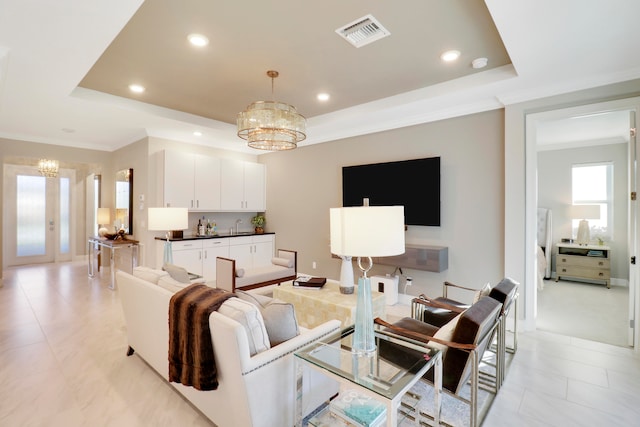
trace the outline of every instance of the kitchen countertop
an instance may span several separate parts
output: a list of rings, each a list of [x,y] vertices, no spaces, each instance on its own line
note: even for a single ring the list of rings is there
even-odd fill
[[[231,234],[227,232],[223,233],[219,233],[215,235],[205,236],[195,236],[193,235],[189,236],[185,236],[182,238],[169,238],[169,241],[185,241],[192,240],[215,239],[222,238],[239,237],[259,235],[268,234],[266,235],[275,234],[274,232],[254,233],[256,232],[241,232],[237,234]],[[167,241],[166,237],[155,237],[155,240],[160,240]]]

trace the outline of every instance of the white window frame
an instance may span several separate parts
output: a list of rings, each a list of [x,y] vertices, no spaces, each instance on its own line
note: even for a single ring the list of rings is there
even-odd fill
[[[614,226],[613,222],[614,212],[614,185],[613,181],[614,173],[614,166],[613,162],[599,162],[595,163],[572,164],[572,203],[575,205],[601,205],[601,215],[605,208],[606,220],[606,228],[603,232],[599,227],[603,219],[589,221],[591,239],[596,241],[599,237],[605,241],[614,241]],[[577,168],[595,167],[606,166],[606,199],[601,199],[597,198],[577,199],[574,195],[574,188],[573,171]],[[572,219],[572,229],[573,235],[576,235],[580,219]]]

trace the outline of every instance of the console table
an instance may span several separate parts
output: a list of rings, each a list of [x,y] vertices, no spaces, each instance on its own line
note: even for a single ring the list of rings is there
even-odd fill
[[[124,248],[131,248],[131,258],[132,268],[135,268],[138,264],[138,252],[139,242],[136,240],[112,240],[99,237],[92,237],[88,239],[88,273],[89,277],[94,277],[94,260],[97,246],[98,247],[108,248],[110,253],[110,281],[109,288],[113,290],[115,289],[115,251]]]
[[[357,284],[353,294],[342,294],[339,290],[339,282],[328,280],[320,290],[293,287],[292,282],[285,282],[273,288],[273,297],[290,303],[294,306],[298,323],[307,328],[312,328],[332,319],[341,320],[343,328],[355,323],[355,310],[357,303]],[[386,302],[384,294],[376,291],[372,291],[372,299],[373,317],[385,318]]]
[[[558,243],[556,251],[556,282],[562,277],[575,278],[592,281],[604,281],[607,288],[610,288],[610,247],[602,245],[582,245],[566,243]]]

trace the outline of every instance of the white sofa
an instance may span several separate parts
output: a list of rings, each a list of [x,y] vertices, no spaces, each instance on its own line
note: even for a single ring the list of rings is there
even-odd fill
[[[299,335],[251,357],[247,332],[240,323],[218,312],[213,312],[209,319],[218,373],[219,388],[213,391],[202,391],[176,383],[169,383],[219,427],[257,427],[294,426],[295,400],[296,396],[293,352],[310,343],[340,329],[340,322],[335,319],[310,330],[299,327]],[[116,275],[118,289],[125,317],[129,348],[128,355],[137,354],[164,378],[168,379],[168,310],[172,292],[153,283],[119,270]],[[305,416],[338,392],[338,384],[324,376],[305,370],[304,375],[311,375],[308,379],[312,384],[307,389],[308,382],[305,376],[302,406]]]

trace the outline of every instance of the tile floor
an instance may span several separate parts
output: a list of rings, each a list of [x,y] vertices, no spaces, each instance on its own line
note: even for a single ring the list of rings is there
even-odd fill
[[[212,426],[209,422],[186,402],[137,356],[126,357],[125,327],[117,293],[108,289],[107,274],[88,279],[85,263],[66,263],[12,268],[5,271],[0,297],[0,426]],[[483,426],[625,426],[640,425],[640,357],[628,349],[538,331],[520,334],[518,351],[511,364],[505,385],[496,398],[484,421]]]

